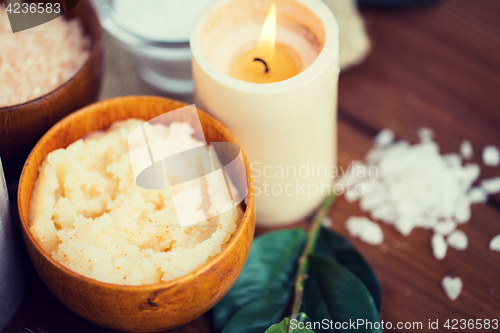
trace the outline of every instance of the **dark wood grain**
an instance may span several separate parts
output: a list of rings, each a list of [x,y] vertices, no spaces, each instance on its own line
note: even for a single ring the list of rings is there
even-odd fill
[[[450,0],[438,4],[398,10],[362,9],[373,44],[373,50],[364,63],[340,75],[339,96],[339,164],[345,166],[353,159],[361,159],[370,148],[372,136],[382,128],[392,127],[400,139],[416,140],[416,131],[421,125],[436,129],[436,139],[444,152],[457,151],[461,140],[467,138],[472,142],[475,150],[474,162],[480,162],[480,152],[486,144],[500,145],[500,3],[496,0]],[[449,250],[446,258],[439,262],[431,254],[430,231],[414,230],[409,237],[403,237],[391,227],[382,224],[385,238],[383,246],[372,247],[357,240],[352,240],[374,268],[381,281],[382,291],[382,319],[395,323],[399,321],[418,321],[439,320],[441,324],[447,319],[500,319],[500,253],[488,251],[488,244],[493,235],[500,234],[500,196],[494,196],[487,205],[473,205],[471,222],[459,227],[469,236],[469,248],[464,251]],[[49,332],[112,332],[93,325],[74,315],[48,293],[35,274],[30,274],[28,291],[22,308],[6,332],[23,332],[24,326],[36,333],[38,327]],[[341,197],[335,204],[331,214],[334,222],[333,229],[345,234],[343,223],[350,215],[363,215],[356,204],[349,204]],[[463,294],[453,303],[445,296],[440,284],[444,275],[459,276],[464,280]],[[171,332],[211,332],[210,314],[206,314],[197,320]],[[482,179],[500,175],[500,168],[482,167]],[[476,333],[485,330],[469,330]]]

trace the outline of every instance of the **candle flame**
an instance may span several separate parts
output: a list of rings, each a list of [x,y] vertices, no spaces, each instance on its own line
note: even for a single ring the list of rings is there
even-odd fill
[[[275,3],[273,3],[270,8],[266,16],[266,17],[257,47],[260,49],[272,58],[274,57],[275,46],[276,40],[277,18],[277,12]]]

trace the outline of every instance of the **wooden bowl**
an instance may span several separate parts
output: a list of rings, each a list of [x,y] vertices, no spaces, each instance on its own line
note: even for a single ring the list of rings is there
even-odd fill
[[[127,286],[104,283],[85,277],[66,268],[44,251],[31,232],[29,226],[30,203],[39,167],[49,152],[59,148],[63,148],[93,131],[107,129],[113,122],[133,117],[148,120],[159,115],[187,105],[181,102],[155,97],[121,97],[96,103],[66,117],[50,129],[38,142],[27,159],[21,175],[18,191],[18,206],[23,236],[28,252],[37,271],[46,285],[59,300],[75,313],[90,321],[102,326],[123,331],[150,332],[172,328],[193,320],[214,306],[229,290],[237,278],[247,259],[253,238],[255,223],[254,195],[249,163],[243,152],[249,191],[243,206],[245,212],[238,229],[222,251],[199,269],[183,277],[168,282],[141,286]],[[198,113],[207,142],[215,141],[238,142],[229,130],[218,121],[199,109]]]
[[[55,90],[36,99],[21,104],[4,107],[0,107],[0,154],[2,158],[7,176],[18,176],[23,163],[31,149],[40,137],[53,125],[59,120],[70,113],[96,101],[99,94],[103,70],[103,46],[102,29],[97,15],[90,0],[80,0],[76,6],[65,15],[67,18],[79,17],[85,30],[92,40],[92,50],[88,59],[81,69],[67,82]],[[3,0],[0,0],[0,5],[3,5]]]

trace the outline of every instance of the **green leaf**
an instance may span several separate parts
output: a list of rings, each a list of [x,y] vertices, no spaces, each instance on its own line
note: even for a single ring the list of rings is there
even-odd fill
[[[358,277],[351,272],[346,268],[338,263],[320,256],[314,255],[309,255],[310,269],[310,273],[309,278],[305,281],[304,304],[303,303],[304,312],[308,314],[312,322],[320,322],[325,319],[340,323],[356,321],[360,319],[374,323],[379,321],[379,315],[373,299],[368,290]],[[355,332],[368,332],[372,333],[376,332],[381,333],[381,329],[372,329],[361,326]],[[339,331],[349,331],[340,329]]]
[[[377,277],[372,269],[355,248],[352,243],[342,236],[322,227],[320,231],[316,246],[314,250],[315,254],[337,262],[344,266],[357,276],[365,285],[371,294],[378,309],[380,312],[381,296],[380,285]]]
[[[284,318],[281,322],[273,325],[267,330],[266,329],[265,333],[288,333],[290,322],[290,318]],[[294,333],[314,333],[314,332],[304,326],[298,324],[300,323],[298,322],[303,323],[303,322],[304,321],[300,320],[296,322],[293,322],[293,326],[291,332]],[[305,318],[305,314],[301,313],[301,317],[303,315]],[[298,327],[300,326],[301,328]]]
[[[235,333],[239,332],[244,333],[262,333],[271,325],[277,322],[280,318],[287,302],[292,292],[291,288],[279,290],[257,298],[250,302],[235,313],[223,328],[222,333]]]
[[[240,275],[232,288],[224,298],[214,307],[213,311],[214,327],[216,332],[221,332],[228,322],[245,306],[254,301],[275,292],[286,290],[290,292],[294,283],[297,267],[297,260],[301,253],[306,239],[305,232],[301,229],[294,229],[268,233],[256,239],[253,243],[248,260]],[[262,311],[271,313],[275,309],[270,305],[267,309],[264,302]],[[282,304],[284,309],[286,301]],[[233,332],[229,331],[224,330],[224,332]]]

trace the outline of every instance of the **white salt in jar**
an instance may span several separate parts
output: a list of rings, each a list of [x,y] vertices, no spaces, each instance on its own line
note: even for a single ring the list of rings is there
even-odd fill
[[[127,50],[133,54],[137,62],[139,74],[147,83],[162,91],[178,94],[192,94],[194,89],[191,71],[191,54],[189,46],[189,38],[194,21],[199,13],[211,0],[108,0],[94,0],[97,5],[103,27]]]

